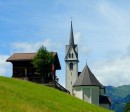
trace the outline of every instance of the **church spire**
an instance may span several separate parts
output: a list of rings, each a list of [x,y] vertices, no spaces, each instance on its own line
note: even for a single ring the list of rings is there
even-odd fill
[[[72,22],[71,20],[71,25],[70,36],[69,45],[74,46],[74,42],[73,29]]]

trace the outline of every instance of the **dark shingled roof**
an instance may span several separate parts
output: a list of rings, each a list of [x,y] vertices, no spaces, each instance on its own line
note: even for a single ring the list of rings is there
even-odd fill
[[[100,95],[99,100],[99,104],[110,104],[111,106],[111,102],[110,97],[106,96],[104,96]]]
[[[70,36],[69,45],[74,46],[74,40],[73,31],[72,22],[71,20],[71,25]]]
[[[74,85],[72,86],[99,86],[100,88],[104,88],[104,87],[96,78],[87,65],[86,63],[86,65],[81,73],[77,79]]]

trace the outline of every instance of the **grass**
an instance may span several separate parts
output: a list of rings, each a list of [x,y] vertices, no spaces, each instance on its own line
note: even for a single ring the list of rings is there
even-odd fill
[[[99,106],[92,105],[74,97],[70,95],[46,86],[36,84],[26,81],[15,79],[10,78],[0,77],[0,112],[110,112],[110,111],[103,108],[97,107]]]

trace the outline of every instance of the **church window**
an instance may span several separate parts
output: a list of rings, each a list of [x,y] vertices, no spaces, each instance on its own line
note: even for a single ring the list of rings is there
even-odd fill
[[[73,57],[73,52],[72,54],[72,59]]]
[[[69,54],[69,58],[71,58],[71,54]]]
[[[69,67],[71,71],[72,69],[73,71],[73,63],[70,63]]]

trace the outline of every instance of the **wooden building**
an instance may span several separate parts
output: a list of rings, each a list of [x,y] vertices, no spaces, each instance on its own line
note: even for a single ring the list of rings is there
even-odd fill
[[[33,57],[37,54],[35,53],[15,53],[6,60],[7,62],[11,62],[13,66],[12,69],[12,77],[17,78],[23,79],[38,83],[42,83],[42,82],[46,83],[51,82],[56,80],[56,70],[60,70],[61,68],[58,56],[56,52],[53,52],[53,55],[55,60],[53,64],[52,63],[52,68],[50,72],[46,77],[46,78],[42,80],[42,77],[41,76],[34,67],[32,63],[32,61]]]

